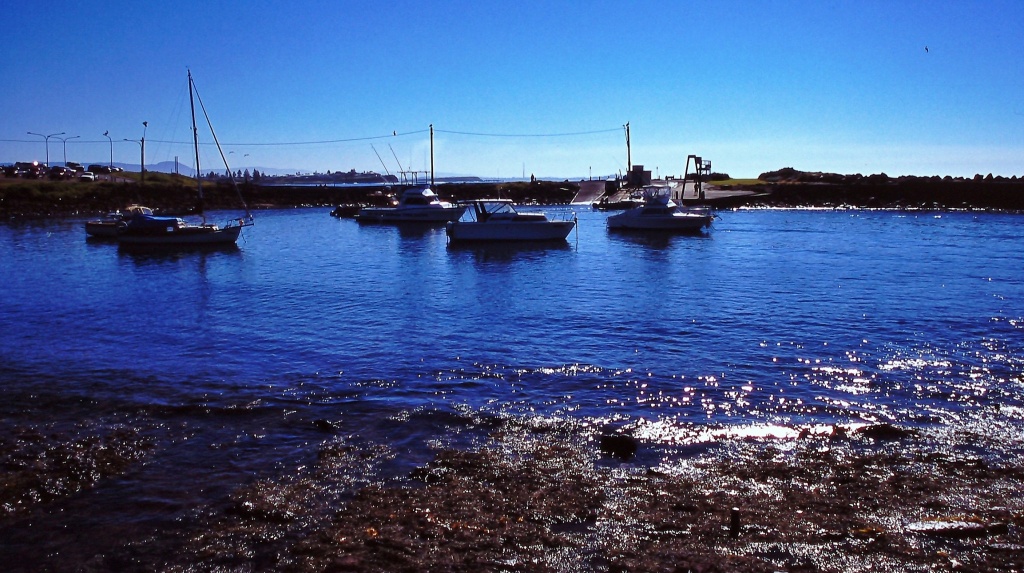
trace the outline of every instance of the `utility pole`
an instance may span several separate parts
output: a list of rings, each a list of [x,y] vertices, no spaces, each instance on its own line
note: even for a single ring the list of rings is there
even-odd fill
[[[145,175],[146,171],[145,166],[145,137],[146,131],[148,127],[148,121],[143,121],[144,131],[141,141],[141,184],[144,185],[145,181]]]

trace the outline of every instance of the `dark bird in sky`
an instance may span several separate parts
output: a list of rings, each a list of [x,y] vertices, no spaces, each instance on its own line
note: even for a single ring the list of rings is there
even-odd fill
[[[929,49],[928,46],[924,46],[926,47],[924,48],[926,53],[929,53]]]

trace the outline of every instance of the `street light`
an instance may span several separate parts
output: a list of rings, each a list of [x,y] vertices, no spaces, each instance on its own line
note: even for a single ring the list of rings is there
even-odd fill
[[[110,157],[108,165],[108,168],[112,168],[112,140],[109,135],[109,131],[105,131],[104,136],[108,138],[108,141],[110,145]]]
[[[142,161],[144,166],[144,140],[136,140],[124,138],[123,141],[134,142],[140,145],[142,156]],[[141,171],[142,183],[144,183],[144,176],[145,172],[143,167]]]
[[[144,184],[145,180],[145,137],[146,131],[148,127],[148,121],[143,121],[144,130],[143,135],[141,139],[141,183]]]
[[[67,166],[66,147],[66,141],[70,139],[78,138],[81,137],[77,135],[75,136],[68,137],[64,138],[58,137],[56,138],[62,140],[63,146],[64,161],[65,167]]]
[[[140,144],[141,162],[140,166],[141,174],[141,184],[144,184],[145,180],[145,134],[148,127],[148,121],[143,121],[144,131],[143,135],[141,140],[124,139],[124,141],[130,141],[135,142]]]
[[[62,132],[53,134],[45,135],[38,133],[30,132],[26,132],[30,135],[34,135],[39,136],[44,138],[44,143],[46,147],[46,164],[49,168],[48,162],[49,164],[48,157],[48,138],[53,137],[60,135],[64,135],[66,132]]]

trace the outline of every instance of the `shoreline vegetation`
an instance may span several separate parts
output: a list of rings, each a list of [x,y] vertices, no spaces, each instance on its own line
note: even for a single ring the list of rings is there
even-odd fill
[[[841,208],[1024,211],[1024,179],[987,176],[970,178],[934,177],[889,177],[884,174],[866,176],[803,172],[787,168],[763,174],[756,180],[740,180],[712,177],[705,185],[711,206],[722,208]],[[94,216],[123,208],[132,203],[147,205],[164,214],[188,214],[195,208],[197,187],[193,178],[148,171],[146,184],[139,184],[139,174],[125,173],[118,181],[72,182],[0,178],[0,219],[53,217]],[[243,196],[252,209],[352,205],[382,205],[387,199],[384,186],[284,185],[266,185],[245,181],[238,184]],[[524,204],[569,204],[579,190],[579,182],[538,180],[534,182],[492,182],[438,183],[435,187],[442,199],[455,201],[500,196]],[[230,182],[222,179],[204,183],[204,202],[207,209],[240,209],[238,196]],[[618,190],[616,182],[606,182],[606,195]]]

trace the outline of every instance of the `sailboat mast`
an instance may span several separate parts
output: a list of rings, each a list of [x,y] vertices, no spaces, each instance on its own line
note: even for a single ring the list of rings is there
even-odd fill
[[[202,180],[198,142],[198,133],[195,116],[193,81],[190,70],[188,70],[188,75],[190,102],[192,121],[192,127],[194,143],[195,163],[199,203],[198,207],[201,214],[204,212],[202,185]]]
[[[431,178],[431,188],[434,188],[434,165],[433,142],[433,126],[434,125],[430,124],[430,156]]]
[[[226,174],[237,194],[245,210],[247,219],[252,220],[252,216],[238,186],[229,166],[225,155],[204,105],[201,97],[195,88],[189,71],[190,83],[190,102],[193,92],[200,105],[215,144],[225,166]],[[198,164],[198,138],[196,133],[195,139],[196,144],[197,166]],[[193,124],[195,127],[194,112],[194,104],[193,107]]]
[[[397,157],[397,155],[394,151],[392,146],[391,146],[389,142],[389,148],[392,152],[393,156],[395,159],[397,164],[398,164],[400,172],[404,172],[404,169],[401,164]]]
[[[374,151],[382,165],[384,169],[386,174],[390,176],[390,173],[385,164],[373,145],[371,143],[371,147]]]

